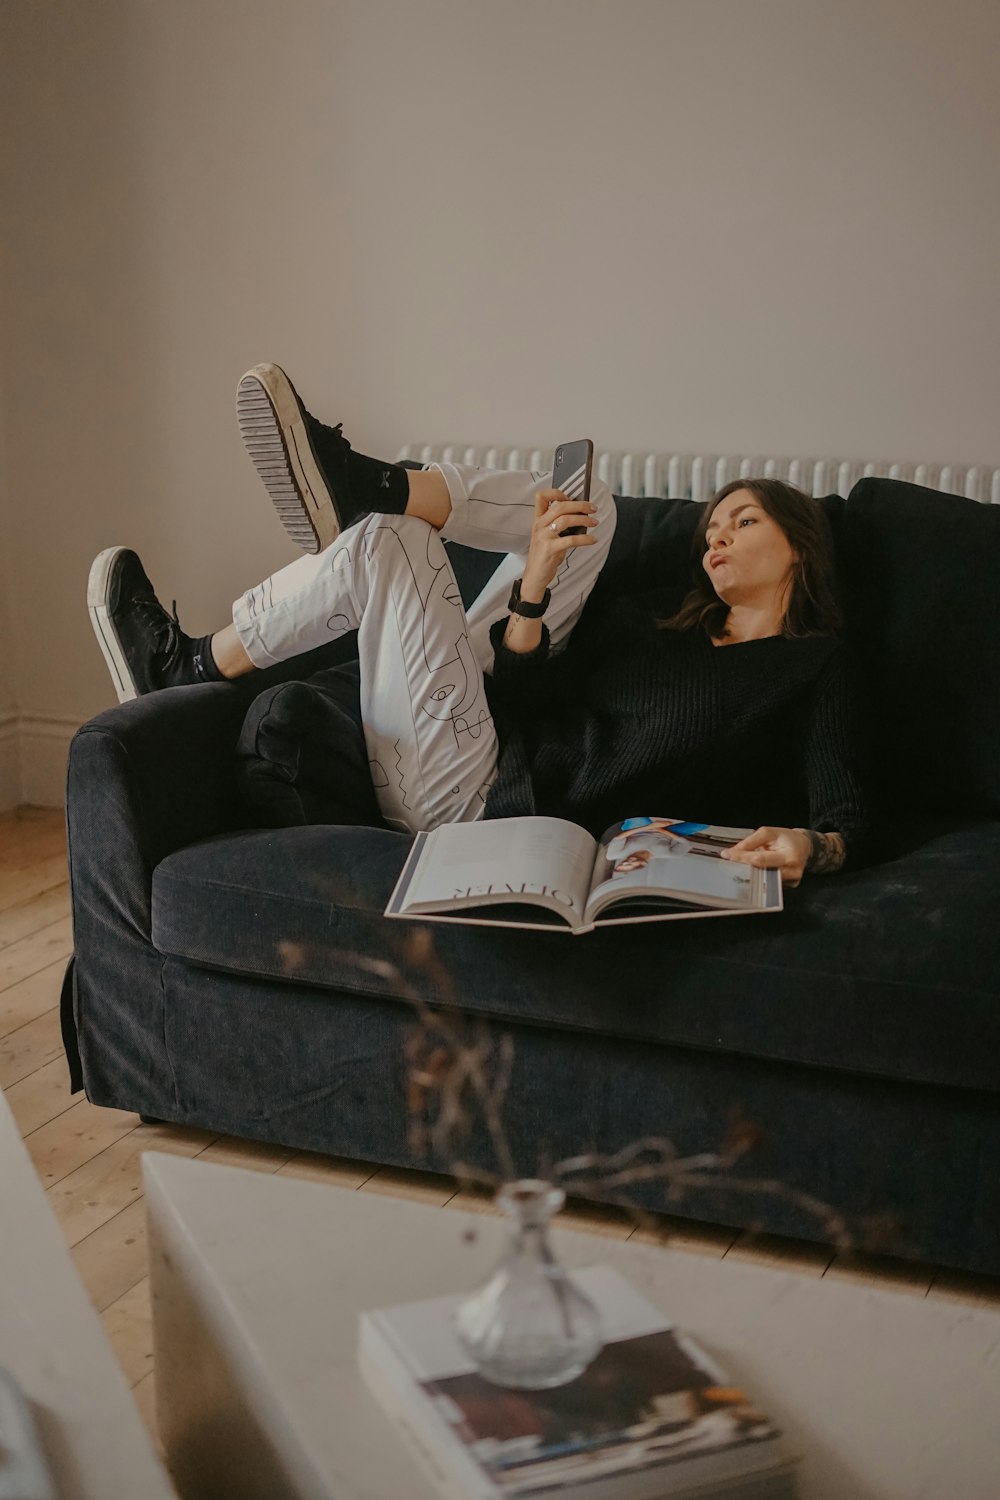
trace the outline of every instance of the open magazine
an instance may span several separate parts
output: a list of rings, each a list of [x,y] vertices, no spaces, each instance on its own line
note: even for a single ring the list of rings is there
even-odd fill
[[[532,816],[443,826],[430,833],[418,833],[385,912],[385,916],[520,927],[538,927],[577,934],[615,923],[761,913],[783,909],[780,873],[724,860],[720,853],[752,830],[647,816],[631,817],[610,827],[597,841],[581,827],[562,819]]]

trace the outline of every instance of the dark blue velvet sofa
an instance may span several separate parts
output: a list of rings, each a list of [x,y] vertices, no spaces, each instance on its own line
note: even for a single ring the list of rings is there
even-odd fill
[[[612,930],[575,940],[549,934],[446,926],[433,931],[439,967],[414,971],[403,950],[410,926],[381,917],[410,841],[378,824],[360,741],[350,641],[238,683],[167,690],[101,714],[77,732],[69,759],[68,818],[75,952],[64,991],[63,1023],[75,1081],[94,1102],[190,1125],[387,1164],[448,1168],[448,1161],[414,1156],[408,1128],[404,1048],[415,1024],[395,971],[430,1001],[446,999],[442,973],[465,1009],[513,1036],[517,1050],[504,1118],[520,1171],[584,1150],[614,1151],[643,1136],[669,1136],[681,1152],[716,1148],[737,1116],[753,1121],[759,1143],[740,1165],[742,1176],[775,1178],[838,1207],[857,1231],[882,1230],[881,1249],[944,1265],[1000,1275],[1000,508],[898,482],[866,478],[848,496],[822,500],[833,527],[848,624],[866,691],[879,822],[878,862],[789,891],[782,916]],[[577,633],[583,646],[614,592],[660,575],[683,580],[697,508],[692,502],[621,499],[614,550]],[[819,1221],[784,1198],[702,1188],[668,1204],[656,1185],[635,1190],[636,1201],[701,1219],[821,1240]],[[474,594],[496,559],[452,549],[464,596]],[[463,1149],[468,1159],[494,1165],[479,1133]]]

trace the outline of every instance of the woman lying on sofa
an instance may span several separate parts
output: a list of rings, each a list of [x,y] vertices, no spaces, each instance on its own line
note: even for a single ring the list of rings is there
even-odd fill
[[[363,727],[378,804],[387,825],[410,833],[449,822],[535,813],[569,818],[598,835],[614,821],[642,812],[755,828],[727,857],[780,870],[785,884],[797,884],[804,872],[828,873],[864,859],[867,828],[855,713],[832,586],[832,553],[826,518],[814,500],[782,481],[747,479],[726,485],[704,508],[695,536],[694,578],[683,600],[654,593],[630,597],[566,648],[612,545],[617,509],[608,487],[595,478],[587,504],[545,485],[550,475],[440,463],[418,471],[356,453],[341,432],[311,417],[284,372],[271,363],[253,368],[240,382],[238,404],[243,439],[288,532],[308,552],[235,601],[232,623],[204,639],[187,637],[159,602],[137,556],[121,546],[105,550],[92,565],[87,597],[94,626],[121,701],[164,687],[235,678],[358,630]],[[442,538],[507,555],[466,614]]]

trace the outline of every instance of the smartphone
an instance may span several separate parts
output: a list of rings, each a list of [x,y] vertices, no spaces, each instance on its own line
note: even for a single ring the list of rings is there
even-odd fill
[[[593,442],[587,438],[557,445],[552,476],[552,487],[561,490],[568,499],[588,501],[590,494],[594,448]],[[570,536],[584,533],[587,527],[579,526],[566,529],[561,535]]]

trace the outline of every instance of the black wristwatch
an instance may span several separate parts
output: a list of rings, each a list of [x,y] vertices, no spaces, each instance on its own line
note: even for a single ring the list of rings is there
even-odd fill
[[[538,604],[522,600],[520,591],[522,578],[514,581],[508,605],[509,612],[528,618],[540,618],[545,612],[550,602],[551,596],[550,590],[546,588],[542,599]]]

